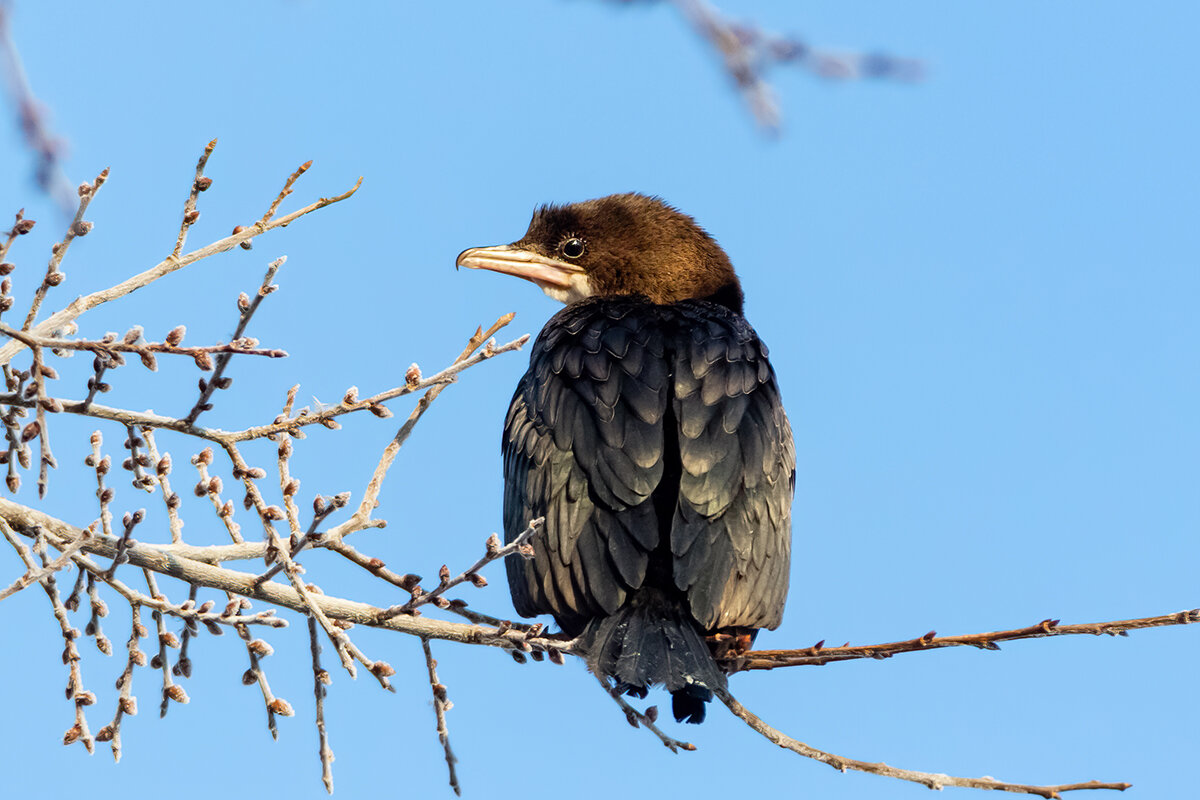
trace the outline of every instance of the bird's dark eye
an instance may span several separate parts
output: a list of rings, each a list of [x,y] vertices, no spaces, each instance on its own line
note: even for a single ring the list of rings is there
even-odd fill
[[[585,251],[585,242],[579,238],[573,237],[566,240],[561,244],[559,249],[565,257],[572,259],[581,257]]]

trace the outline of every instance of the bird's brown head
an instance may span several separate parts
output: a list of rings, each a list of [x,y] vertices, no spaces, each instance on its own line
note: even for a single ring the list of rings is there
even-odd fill
[[[525,236],[510,245],[468,249],[459,254],[456,265],[474,269],[488,269],[524,278],[538,285],[548,296],[567,304],[595,296],[642,295],[655,303],[664,304],[697,298],[720,303],[740,314],[743,300],[739,281],[725,252],[694,220],[657,198],[636,194],[619,194],[573,204],[544,206],[535,212]]]

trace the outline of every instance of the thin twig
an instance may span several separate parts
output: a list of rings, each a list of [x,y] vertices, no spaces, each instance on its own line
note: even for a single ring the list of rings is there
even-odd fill
[[[292,193],[294,184],[312,165],[313,161],[309,160],[296,169],[286,181],[284,186],[260,221],[259,225],[266,225],[274,216],[283,200]]]
[[[656,726],[657,708],[652,706],[646,712],[642,712],[633,707],[622,695],[621,691],[604,676],[597,674],[596,676],[608,695],[617,703],[624,713],[629,724],[634,728],[643,727],[658,737],[663,744],[675,754],[681,750],[694,752],[697,748],[694,744],[676,739],[667,734]]]
[[[32,571],[28,571],[0,593],[0,602],[25,588],[62,569],[71,563],[73,555],[80,550],[91,536],[91,528],[83,530],[83,536],[70,545],[53,561],[44,567]],[[5,520],[0,519],[0,530],[8,541],[15,547],[20,543]]]
[[[45,576],[40,583],[52,605],[54,616],[60,627],[65,644],[62,661],[70,667],[65,697],[75,703],[75,723],[65,732],[63,739],[64,746],[79,741],[90,754],[94,751],[94,740],[89,730],[84,710],[86,706],[94,704],[96,697],[93,693],[84,689],[80,664],[81,657],[75,642],[81,633],[71,625],[67,610],[59,595],[54,575],[52,573]],[[28,570],[36,569],[36,564],[28,548],[18,541],[10,540]],[[36,539],[34,549],[40,553],[43,568],[49,566],[50,562],[44,550],[43,538],[39,535]],[[10,529],[6,527],[2,531],[7,539],[10,535]],[[82,558],[76,553],[74,559]]]
[[[900,653],[926,651],[948,647],[971,646],[986,650],[1000,650],[996,642],[1069,635],[1127,635],[1130,630],[1200,622],[1200,608],[1160,616],[1103,622],[1061,625],[1060,620],[1048,619],[1027,627],[985,633],[940,637],[933,630],[919,638],[875,645],[859,646],[824,647],[823,641],[809,648],[753,651],[728,659],[724,665],[731,671],[764,670],[792,666],[819,665],[832,662],[867,658],[884,659]]]
[[[156,446],[152,428],[147,427],[140,430],[146,441],[149,457],[155,467],[155,478],[161,489],[161,493],[168,516],[169,528],[173,544],[183,544],[182,534],[183,522],[179,515],[178,510],[181,504],[181,498],[171,490],[169,476],[172,466],[172,461],[169,453],[160,456]]]
[[[79,199],[78,209],[63,239],[52,247],[52,255],[45,275],[36,292],[22,327],[23,331],[29,331],[50,287],[61,285],[65,276],[58,268],[73,240],[90,232],[93,223],[85,221],[83,217],[94,195],[107,179],[109,171],[106,167],[95,179],[92,184],[81,184],[78,191]]]
[[[123,424],[179,432],[223,445],[265,438],[284,432],[291,433],[309,425],[318,424],[336,427],[335,417],[346,414],[372,409],[383,402],[431,387],[455,381],[459,373],[497,355],[521,349],[530,337],[526,335],[488,351],[483,351],[464,361],[453,364],[435,375],[425,378],[411,385],[398,386],[354,403],[340,403],[315,413],[300,412],[295,417],[280,417],[275,422],[232,432],[192,425],[183,420],[149,412],[139,412],[78,401],[54,398],[61,406],[61,412],[107,420]],[[36,402],[17,391],[0,395],[0,404],[20,408],[33,408]],[[338,530],[338,535],[346,531]]]
[[[111,742],[110,746],[115,762],[119,762],[121,757],[121,723],[124,715],[137,715],[137,702],[132,693],[132,679],[135,666],[146,666],[146,654],[140,650],[139,641],[149,633],[141,621],[141,608],[139,604],[134,603],[130,605],[132,618],[130,638],[127,643],[127,659],[125,667],[116,684],[120,693],[113,720],[97,732],[96,740],[100,742]]]
[[[199,219],[199,213],[196,209],[196,203],[199,193],[208,189],[211,185],[211,179],[205,178],[203,174],[208,160],[214,150],[218,140],[214,138],[206,146],[197,164],[194,180],[186,202],[179,232],[172,256],[178,258],[185,243],[190,227]]]
[[[61,329],[84,313],[98,306],[127,295],[150,284],[162,277],[218,253],[225,252],[270,230],[286,226],[303,216],[352,196],[362,184],[361,177],[352,188],[338,195],[322,198],[305,207],[264,224],[256,223],[236,233],[179,257],[169,256],[158,264],[109,288],[79,297],[29,330],[40,336],[49,335]],[[27,345],[17,341],[10,341],[0,348],[0,366],[8,363]]]
[[[278,270],[286,261],[286,256],[281,256],[269,264],[265,276],[255,297],[251,301],[243,292],[238,299],[239,315],[238,324],[232,336],[232,341],[240,341],[248,324],[265,296],[277,288],[272,282]],[[183,421],[187,424],[193,424],[200,414],[211,407],[210,398],[218,388],[228,388],[230,381],[224,377],[224,372],[228,365],[232,356],[232,352],[226,351],[219,355],[211,378],[203,381],[200,397]]]
[[[384,479],[400,449],[421,417],[447,384],[440,384],[428,389],[397,433],[385,448],[364,492],[363,498],[351,521],[362,522],[368,520],[377,503]],[[453,364],[455,365],[466,363],[477,349],[515,318],[515,313],[510,312],[497,319],[486,332],[479,326]],[[406,384],[421,378],[419,370],[414,363],[406,374]]]
[[[311,615],[308,619],[308,626],[314,678],[314,690],[316,710],[315,718],[319,740],[319,756],[322,769],[322,780],[328,793],[333,794],[332,762],[334,755],[329,745],[324,714],[324,703],[327,692],[326,687],[332,682],[329,673],[321,666],[320,659],[321,648],[315,619]]]
[[[367,398],[351,402],[343,401],[315,412],[303,410],[291,417],[282,417],[269,424],[257,426],[226,434],[230,441],[239,442],[267,437],[278,433],[291,432],[305,426],[319,424],[336,427],[335,417],[361,410],[372,410],[384,402],[421,390],[453,382],[459,373],[497,355],[521,349],[529,339],[529,335],[524,335],[503,345],[487,348],[464,360],[455,362],[435,375],[389,389]],[[0,396],[0,403],[7,402],[4,396]],[[70,410],[64,403],[64,411]],[[217,436],[207,437],[217,440]]]
[[[432,691],[438,738],[444,749],[444,754],[448,769],[449,783],[456,795],[461,796],[462,793],[456,770],[457,758],[454,754],[451,747],[445,715],[452,705],[447,698],[446,687],[439,681],[436,669],[437,661],[433,658],[428,638],[422,638],[421,642],[427,668],[428,677]]]
[[[42,336],[17,330],[0,322],[0,333],[31,347],[46,347],[58,350],[83,351],[106,355],[116,352],[125,352],[141,355],[152,353],[186,356],[195,359],[208,355],[217,355],[227,361],[232,355],[246,355],[273,358],[283,358],[289,356],[286,351],[275,348],[260,348],[249,345],[250,339],[236,336],[228,343],[204,346],[178,346],[163,342],[134,342],[78,339],[74,340],[48,336]]]
[[[447,567],[442,567],[442,574],[438,587],[428,592],[417,592],[418,587],[414,587],[412,598],[405,603],[388,608],[381,615],[382,620],[405,614],[409,614],[415,609],[432,602],[437,604],[440,608],[450,608],[450,601],[446,600],[439,601],[445,592],[469,580],[477,587],[486,586],[487,582],[480,573],[483,568],[494,561],[501,560],[509,556],[518,554],[530,559],[534,554],[528,543],[544,524],[544,518],[539,517],[529,523],[527,528],[506,545],[502,546],[494,533],[487,542],[485,555],[457,576],[450,577]]]
[[[853,770],[917,783],[936,790],[951,786],[1036,795],[1045,798],[1059,798],[1061,792],[1080,790],[1103,789],[1122,791],[1130,787],[1130,783],[1105,783],[1097,781],[1051,786],[1042,786],[1008,783],[988,777],[978,778],[959,777],[898,768],[882,763],[862,762],[819,750],[795,739],[772,727],[747,709],[725,689],[718,688],[713,691],[733,714],[774,744],[803,756],[829,765],[842,772]]]

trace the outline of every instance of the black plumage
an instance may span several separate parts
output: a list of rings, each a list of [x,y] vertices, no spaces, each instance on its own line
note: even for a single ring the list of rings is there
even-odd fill
[[[591,668],[638,695],[660,683],[672,692],[676,719],[701,722],[706,700],[726,682],[704,637],[716,632],[745,635],[780,624],[787,591],[794,468],[792,435],[765,347],[742,315],[742,294],[735,272],[721,248],[692,220],[653,197],[618,195],[587,202],[539,209],[525,237],[512,245],[463,251],[458,264],[524,276],[567,305],[547,323],[533,346],[529,368],[514,393],[504,427],[504,529],[510,541],[535,517],[547,518],[530,559],[509,558],[508,576],[516,610],[523,615],[552,614],[566,633],[580,636]]]

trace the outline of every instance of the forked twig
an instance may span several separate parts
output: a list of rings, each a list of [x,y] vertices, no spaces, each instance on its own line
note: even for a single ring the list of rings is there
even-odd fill
[[[676,739],[667,734],[656,726],[657,714],[657,707],[651,706],[646,712],[642,712],[633,707],[622,695],[619,689],[614,685],[604,675],[596,675],[597,678],[609,696],[615,701],[625,714],[627,720],[632,727],[643,727],[653,733],[668,749],[677,754],[680,750],[693,751],[697,749],[694,744]]]

